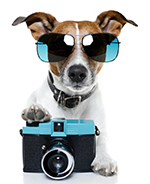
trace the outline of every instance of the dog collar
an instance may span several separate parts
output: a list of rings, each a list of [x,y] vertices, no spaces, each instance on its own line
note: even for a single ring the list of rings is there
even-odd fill
[[[81,102],[85,100],[91,96],[94,92],[96,88],[96,84],[89,93],[82,95],[77,95],[71,96],[60,90],[55,87],[53,78],[51,73],[49,71],[48,79],[47,77],[48,84],[50,88],[54,95],[53,96],[55,100],[56,100],[58,104],[64,107],[70,108],[74,108],[75,107]]]

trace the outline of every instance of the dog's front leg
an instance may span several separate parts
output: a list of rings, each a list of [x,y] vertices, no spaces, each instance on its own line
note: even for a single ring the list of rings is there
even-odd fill
[[[48,110],[48,109],[45,108],[45,105],[42,106],[38,99],[42,99],[41,98],[42,95],[39,96],[40,93],[39,90],[36,90],[36,91],[32,93],[28,100],[27,104],[27,108],[26,108],[23,110],[21,115],[24,120],[30,123],[35,122],[45,122],[50,120],[52,116],[50,114]]]
[[[85,112],[83,115],[83,118],[86,119],[93,119],[96,125],[100,131],[100,135],[97,137],[96,144],[96,156],[91,165],[94,172],[98,173],[105,176],[110,176],[116,174],[118,169],[117,168],[117,164],[109,155],[107,151],[107,136],[106,127],[105,112],[101,96],[101,93],[99,89],[97,89],[97,90],[89,100],[87,100],[87,102]]]
[[[115,174],[117,174],[117,172],[118,170],[116,161],[115,161],[111,158],[107,152],[106,143],[106,141],[105,130],[101,130],[101,135],[97,138],[96,149],[96,156],[91,166],[92,166],[93,171],[102,175],[107,176],[111,176]]]

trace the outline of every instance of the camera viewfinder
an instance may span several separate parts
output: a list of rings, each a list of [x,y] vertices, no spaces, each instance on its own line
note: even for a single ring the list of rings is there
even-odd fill
[[[54,132],[64,132],[64,123],[62,122],[54,122]]]

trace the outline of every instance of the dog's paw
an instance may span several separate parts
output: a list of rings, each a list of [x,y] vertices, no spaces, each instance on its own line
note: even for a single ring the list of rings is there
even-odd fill
[[[99,173],[100,175],[107,176],[112,176],[116,174],[117,174],[118,170],[117,164],[116,161],[115,161],[108,156],[109,157],[96,157],[93,162],[91,166],[92,166],[92,170],[96,173]]]
[[[48,111],[41,106],[39,105],[31,105],[30,107],[23,110],[22,113],[22,118],[26,121],[30,123],[31,122],[39,121],[40,122],[45,122],[50,120],[51,118],[51,116]]]

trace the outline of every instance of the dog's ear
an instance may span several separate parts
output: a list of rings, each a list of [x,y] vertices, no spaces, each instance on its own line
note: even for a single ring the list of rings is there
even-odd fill
[[[121,31],[121,30],[126,23],[129,23],[135,26],[139,26],[136,23],[131,20],[127,20],[122,14],[116,11],[107,11],[102,13],[97,17],[96,21],[99,25],[102,31],[105,32],[113,34],[116,36],[120,36],[119,35]]]
[[[31,33],[35,40],[38,40],[39,37],[44,34],[47,33],[51,32],[57,24],[58,22],[55,17],[52,16],[52,15],[41,12],[37,12],[32,14],[27,17],[19,17],[14,21],[12,25],[15,26],[23,22],[26,22],[27,25],[31,32]]]

